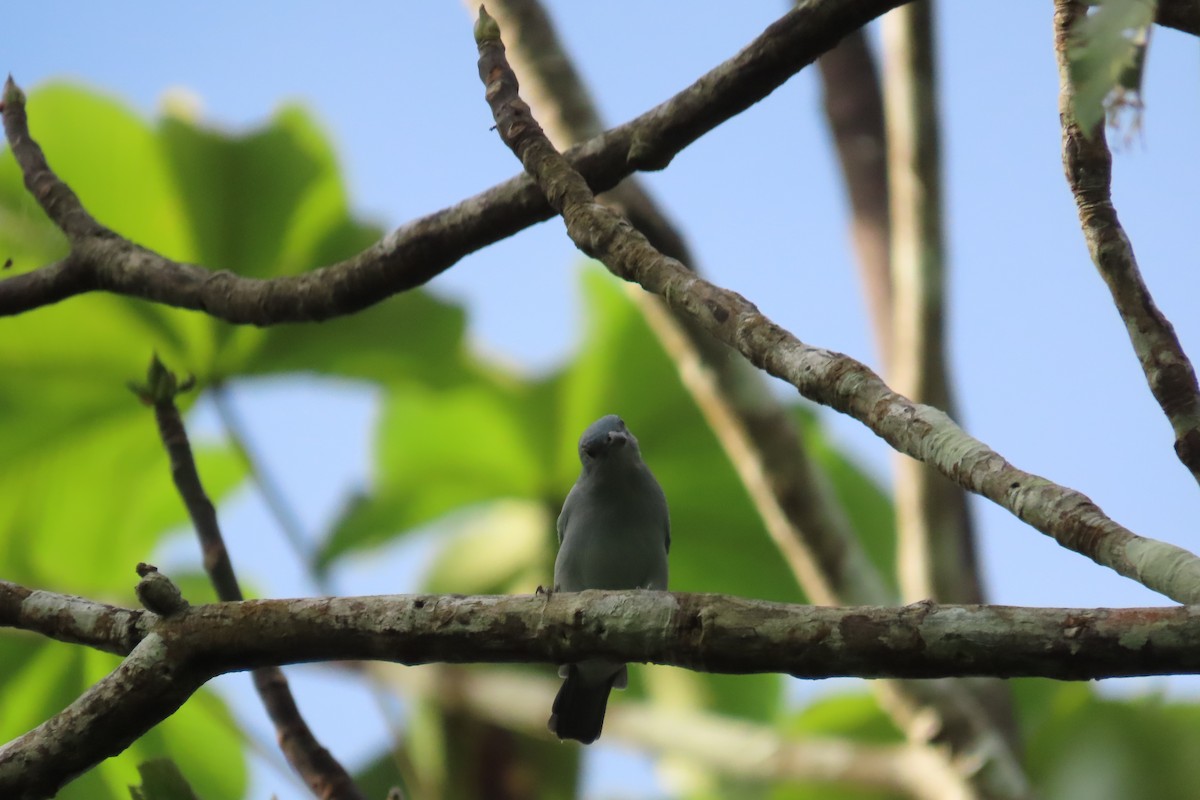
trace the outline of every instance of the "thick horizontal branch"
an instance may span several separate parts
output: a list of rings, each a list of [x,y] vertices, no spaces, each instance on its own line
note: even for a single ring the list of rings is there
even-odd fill
[[[115,652],[154,633],[166,644],[173,664],[214,675],[261,666],[332,660],[382,660],[406,664],[538,662],[558,664],[594,657],[669,665],[700,671],[739,674],[777,672],[801,677],[932,678],[956,676],[1045,677],[1069,680],[1200,672],[1200,606],[1123,609],[1062,609],[997,606],[941,606],[923,603],[902,607],[832,607],[786,604],[709,594],[589,591],[549,595],[493,596],[408,595],[245,601],[194,606],[167,617],[46,592],[28,592],[20,604],[1,604],[0,627],[25,628],[65,641],[79,642],[77,616],[91,618],[94,629],[114,631],[111,642],[97,637],[85,643]],[[0,580],[0,592],[15,596],[12,585]],[[133,619],[128,637],[116,622]],[[47,624],[56,613],[61,629]]]
[[[83,645],[119,655],[128,655],[144,636],[144,631],[140,627],[144,612],[136,609],[126,609],[84,599],[79,597],[32,589],[5,581],[0,580],[0,626],[34,632],[64,642]]]
[[[82,628],[113,632],[111,642],[94,635],[88,643],[111,651],[136,641],[123,666],[54,718],[0,749],[0,797],[36,797],[117,752],[169,715],[206,681],[219,674],[265,666],[329,660],[383,660],[401,663],[542,662],[555,664],[600,657],[735,674],[778,672],[805,678],[842,676],[929,678],[966,675],[1037,676],[1074,680],[1136,675],[1200,673],[1200,608],[1090,609],[1041,609],[989,606],[825,607],[782,604],[713,595],[654,592],[588,592],[533,596],[393,596],[249,601],[195,606],[166,617],[45,592],[32,592],[0,581],[0,627],[25,628],[75,643]]]
[[[1110,519],[1087,496],[1015,467],[996,452],[961,429],[944,412],[895,393],[875,372],[849,356],[809,345],[762,314],[755,305],[742,296],[701,279],[676,260],[660,253],[629,221],[597,202],[586,182],[552,146],[517,93],[517,81],[505,59],[498,26],[482,15],[475,33],[480,55],[478,69],[500,135],[565,220],[568,235],[584,253],[603,262],[612,273],[664,298],[671,308],[688,316],[717,339],[735,348],[756,366],[796,387],[804,397],[857,419],[899,451],[928,464],[956,483],[997,503],[1059,543],[1182,603],[1200,603],[1200,558],[1180,547],[1139,536]]]
[[[258,280],[172,260],[130,242],[92,220],[76,196],[51,171],[28,130],[23,96],[10,79],[5,93],[4,124],[9,144],[33,193],[51,219],[68,233],[72,247],[67,259],[0,282],[0,315],[16,314],[87,291],[104,290],[204,312],[229,322],[262,325],[327,319],[357,311],[427,282],[466,255],[555,215],[528,177],[523,174],[454,206],[405,225],[365,251],[345,261],[297,276]],[[598,192],[609,189],[636,170],[663,169],[677,153],[705,133],[759,101],[849,33],[905,0],[809,0],[779,19],[737,55],[712,70],[683,91],[635,119],[570,150],[570,160]]]

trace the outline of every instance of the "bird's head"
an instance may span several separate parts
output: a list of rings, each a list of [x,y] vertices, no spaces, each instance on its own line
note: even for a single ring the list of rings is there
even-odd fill
[[[585,467],[597,462],[608,461],[618,458],[625,459],[641,459],[637,440],[628,429],[622,419],[615,415],[606,415],[590,425],[583,433],[579,442],[579,453],[581,461]]]

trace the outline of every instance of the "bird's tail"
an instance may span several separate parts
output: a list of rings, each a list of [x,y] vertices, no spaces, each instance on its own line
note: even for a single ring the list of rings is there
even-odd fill
[[[624,669],[619,669],[597,683],[588,682],[581,673],[578,665],[572,664],[568,666],[566,677],[554,701],[547,728],[561,739],[573,739],[585,744],[593,743],[601,735],[609,694],[618,676],[624,673]]]

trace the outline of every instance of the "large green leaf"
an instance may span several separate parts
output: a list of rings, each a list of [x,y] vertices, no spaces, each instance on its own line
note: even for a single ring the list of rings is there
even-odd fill
[[[241,374],[271,374],[306,371],[377,381],[386,385],[420,384],[430,387],[447,387],[470,379],[464,345],[465,315],[461,308],[424,292],[415,291],[402,294],[358,313],[319,324],[273,326],[238,363]]]
[[[525,386],[482,378],[471,383],[441,391],[422,386],[397,387],[390,397],[383,412],[378,445],[378,488],[374,494],[351,507],[343,516],[321,555],[322,564],[350,550],[388,542],[396,532],[405,532],[469,506],[493,499],[538,497],[545,484],[546,453],[540,451],[537,438],[525,434],[536,421],[545,394],[537,384]]]

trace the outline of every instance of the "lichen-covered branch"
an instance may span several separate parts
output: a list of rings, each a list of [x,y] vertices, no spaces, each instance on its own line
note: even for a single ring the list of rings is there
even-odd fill
[[[13,800],[39,800],[53,796],[68,782],[105,759],[119,754],[149,729],[174,713],[207,679],[203,672],[188,668],[174,659],[159,635],[151,634],[141,640],[116,670],[93,686],[64,710],[33,730],[0,747],[0,796]]]
[[[0,579],[0,627],[30,631],[61,642],[84,645],[103,651],[120,655],[127,655],[144,636],[144,629],[140,628],[143,612],[136,609],[125,609],[72,596],[32,589]]]
[[[565,220],[568,234],[582,251],[604,263],[615,274],[663,297],[672,308],[687,314],[718,339],[736,348],[752,363],[795,386],[803,396],[856,418],[899,451],[929,464],[965,488],[989,498],[1061,544],[1182,603],[1200,602],[1200,558],[1182,548],[1136,535],[1107,517],[1090,499],[1080,493],[1014,467],[994,451],[962,430],[943,412],[897,394],[866,366],[843,354],[808,345],[764,316],[744,297],[703,280],[675,260],[660,254],[629,222],[597,202],[587,184],[570,163],[554,150],[517,94],[516,80],[505,62],[497,26],[476,25],[480,52],[479,69],[500,134]]]
[[[99,606],[111,620],[134,618],[133,651],[153,637],[167,649],[159,657],[183,670],[199,670],[205,677],[262,666],[337,660],[382,660],[411,665],[430,663],[565,663],[591,657],[671,665],[699,671],[739,674],[774,672],[802,677],[933,678],[972,675],[1090,680],[1101,678],[1200,672],[1200,607],[1186,606],[1112,609],[913,605],[898,608],[871,606],[835,607],[789,604],[720,595],[644,591],[556,593],[549,595],[396,595],[257,600],[191,606],[167,617],[48,592],[31,592],[0,580],[0,594],[25,597],[16,610],[0,604],[0,627],[32,629],[53,636],[43,624],[28,621],[47,617],[27,605],[57,610],[61,616],[94,615]],[[119,651],[122,638],[115,631],[102,649]]]
[[[537,662],[555,664],[600,657],[730,673],[781,672],[808,678],[839,676],[929,678],[959,675],[1038,676],[1077,680],[1119,676],[1200,673],[1200,609],[1193,607],[1130,609],[1038,609],[982,606],[834,607],[792,605],[720,596],[643,592],[557,593],[551,596],[395,596],[246,601],[189,607],[166,617],[96,604],[79,598],[29,591],[0,580],[0,627],[27,628],[55,636],[46,623],[52,616],[62,621],[61,638],[74,642],[85,619],[94,630],[113,632],[104,649],[120,649],[122,630],[135,632],[133,651],[119,669],[50,721],[0,749],[0,796],[19,798],[44,793],[117,751],[168,716],[207,680],[226,672],[323,660],[384,660],[402,663]]]
[[[1192,364],[1183,349],[1172,325],[1159,310],[1143,280],[1130,241],[1118,219],[1111,197],[1112,157],[1106,142],[1103,123],[1086,132],[1076,122],[1068,56],[1076,21],[1086,14],[1086,4],[1059,0],[1055,4],[1055,47],[1060,77],[1059,113],[1062,126],[1063,161],[1067,180],[1073,194],[1089,253],[1110,291],[1151,390],[1174,430],[1175,450],[1180,460],[1200,483],[1200,388]]]

